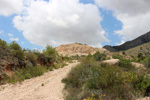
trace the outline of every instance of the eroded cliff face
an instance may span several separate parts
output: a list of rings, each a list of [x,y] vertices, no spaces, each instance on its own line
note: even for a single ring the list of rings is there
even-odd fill
[[[90,46],[87,45],[75,44],[76,43],[72,44],[61,45],[57,47],[56,46],[56,51],[60,54],[65,55],[63,56],[67,55],[70,56],[77,55],[81,56],[82,55],[88,55],[89,53],[93,54],[98,51],[102,53],[107,52],[105,53],[109,52],[105,49],[103,48],[94,48]]]
[[[126,42],[123,44],[119,46],[107,46],[109,45],[105,46],[104,47],[104,48],[112,52],[122,51],[130,49],[143,44],[149,42],[150,42],[150,32],[149,32],[145,34],[140,36],[140,37],[137,38],[131,41]]]

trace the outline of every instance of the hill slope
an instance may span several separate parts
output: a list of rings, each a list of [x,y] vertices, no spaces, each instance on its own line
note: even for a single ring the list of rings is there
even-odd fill
[[[143,44],[149,42],[150,42],[150,32],[145,33],[147,34],[142,35],[139,37],[131,41],[126,42],[123,44],[119,46],[107,46],[109,45],[104,46],[104,48],[112,52],[122,51],[130,49]]]
[[[82,55],[86,55],[90,53],[92,54],[96,52],[97,51],[101,52],[101,53],[105,52],[109,52],[105,49],[103,48],[94,48],[87,45],[85,45],[74,43],[75,44],[71,44],[61,45],[57,47],[56,48],[56,52],[57,50],[59,54],[71,56],[74,55],[80,55],[78,56]]]
[[[150,55],[150,43],[146,43],[138,46],[125,51],[127,55],[131,55],[136,57],[136,55],[137,57],[139,53],[142,53],[144,55]]]

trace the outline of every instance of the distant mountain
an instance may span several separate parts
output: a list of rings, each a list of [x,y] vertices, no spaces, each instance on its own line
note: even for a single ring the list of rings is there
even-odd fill
[[[143,44],[146,43],[150,42],[150,32],[145,33],[147,34],[142,35],[135,39],[131,41],[128,41],[123,44],[119,46],[111,46],[107,45],[102,48],[104,48],[108,50],[109,51],[113,52],[124,51],[135,47]]]

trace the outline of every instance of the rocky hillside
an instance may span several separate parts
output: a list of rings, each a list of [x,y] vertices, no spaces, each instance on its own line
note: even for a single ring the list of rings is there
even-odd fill
[[[70,56],[75,55],[80,55],[78,56],[85,55],[86,55],[90,53],[92,54],[96,52],[97,51],[101,52],[101,53],[105,52],[109,52],[105,49],[103,48],[94,48],[90,46],[86,45],[85,45],[74,43],[75,44],[71,44],[61,45],[57,47],[56,46],[56,51],[58,51],[58,53],[64,55],[65,56],[66,55]]]
[[[0,44],[0,76],[5,72],[13,71],[14,70],[18,68],[20,68],[25,65],[25,61],[24,63],[23,61],[18,59],[18,58],[13,56],[12,53],[13,52],[9,49]]]
[[[129,41],[119,46],[107,46],[109,45],[105,46],[104,47],[104,48],[112,52],[122,51],[130,49],[143,44],[149,42],[150,42],[150,32],[147,33],[131,41]]]

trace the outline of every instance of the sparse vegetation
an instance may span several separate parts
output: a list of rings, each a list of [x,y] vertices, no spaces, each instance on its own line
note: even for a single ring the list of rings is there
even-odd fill
[[[103,60],[96,56],[95,57],[99,59],[94,59],[94,56],[94,55],[89,54],[86,58],[81,61],[81,64],[72,69],[68,76],[61,81],[65,83],[65,89],[68,93],[68,95],[66,95],[66,100],[83,100],[81,99],[90,100],[95,100],[99,99],[101,95],[105,94],[106,95],[105,97],[101,97],[102,100],[133,100],[139,97],[149,96],[150,94],[150,82],[148,74],[144,71],[140,70],[142,71],[139,73],[137,73],[137,69],[131,65],[131,61],[127,59],[120,55],[113,55],[113,59],[114,58],[120,59],[120,65],[118,66],[113,66],[106,64],[101,64],[100,61]],[[87,99],[90,98],[90,97],[95,99]]]
[[[63,67],[67,65],[66,62],[68,62],[72,63],[72,62],[71,58],[67,57],[66,58],[58,55],[58,54],[54,48],[48,45],[43,51],[42,53],[36,50],[32,51],[33,50],[23,49],[21,48],[19,44],[16,43],[18,42],[13,41],[12,43],[8,44],[4,41],[0,40],[0,42],[1,50],[0,48],[1,53],[3,52],[2,56],[0,53],[0,61],[2,60],[6,60],[7,61],[6,64],[8,65],[8,66],[7,70],[11,71],[12,74],[11,75],[7,75],[7,73],[3,72],[4,67],[2,66],[5,66],[5,63],[2,63],[1,61],[0,66],[0,74],[2,78],[0,80],[0,84],[10,83],[14,83],[14,84],[19,81],[20,82],[26,79],[31,79],[29,78],[35,77],[41,75],[45,72],[50,71],[48,70],[53,71],[55,67],[57,69]],[[10,65],[8,64],[7,63],[10,63]]]

